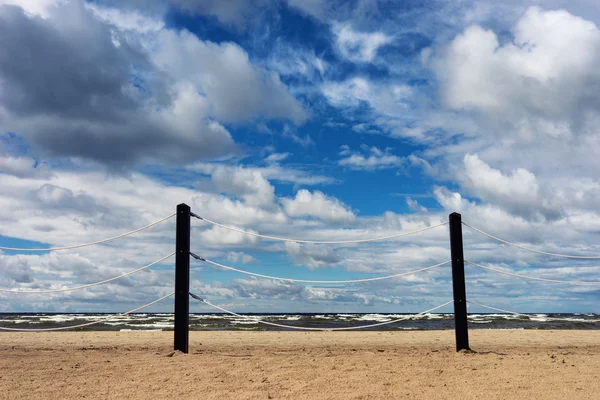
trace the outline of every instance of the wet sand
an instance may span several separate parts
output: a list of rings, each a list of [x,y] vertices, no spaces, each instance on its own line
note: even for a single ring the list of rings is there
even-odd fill
[[[352,332],[191,332],[188,355],[172,352],[173,332],[71,332],[49,333],[0,333],[0,399],[141,399],[156,398],[203,399],[372,399],[422,398],[427,399],[597,399],[600,388],[600,331],[477,330],[469,332],[472,352],[454,352],[454,331]]]

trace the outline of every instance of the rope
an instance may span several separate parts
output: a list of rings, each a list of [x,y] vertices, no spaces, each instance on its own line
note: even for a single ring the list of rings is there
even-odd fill
[[[533,277],[523,275],[511,272],[504,271],[485,266],[465,260],[465,262],[469,264],[483,269],[501,274],[512,276],[524,279],[547,282],[577,285],[600,285],[600,281],[567,281],[550,279]]]
[[[16,328],[0,327],[0,330],[10,331],[27,332],[55,331],[72,329],[89,326],[119,317],[130,314],[155,304],[175,294],[173,292],[169,294],[151,302],[142,306],[136,308],[132,310],[119,314],[114,315],[91,322],[86,323],[67,327],[45,328],[22,329]]]
[[[531,315],[515,312],[498,308],[485,305],[471,300],[467,300],[466,302],[473,305],[492,310],[497,311],[504,313],[527,317],[531,317]],[[546,317],[547,320],[559,321],[564,322],[589,322],[591,323],[600,322],[600,320],[586,320],[580,319],[577,321],[566,321],[560,318]]]
[[[0,287],[0,293],[10,293],[29,294],[50,293],[54,293],[72,291],[91,287],[103,284],[123,278],[131,275],[148,268],[163,261],[172,256],[176,253],[172,253],[164,257],[149,264],[124,274],[111,278],[97,282],[89,284],[74,287],[59,289],[35,290],[4,289]]]
[[[192,213],[191,215],[210,224],[226,229],[248,235],[265,239],[280,241],[286,241],[299,243],[322,244],[343,244],[360,243],[380,241],[416,234],[436,228],[447,224],[450,222],[445,222],[435,225],[414,231],[387,236],[363,239],[347,240],[323,241],[319,241],[296,239],[264,235],[247,231],[218,223]]]
[[[391,324],[420,316],[436,310],[453,303],[453,299],[443,304],[417,314],[384,322],[367,325],[336,328],[320,328],[296,326],[281,324],[265,321],[257,317],[241,315],[211,303],[204,299],[190,292],[191,297],[212,307],[226,313],[243,319],[255,321],[255,322],[282,328],[299,330],[318,331],[332,331],[351,330],[362,329]]]
[[[462,221],[462,224],[479,233],[490,238],[505,244],[524,250],[535,253],[557,257],[569,258],[574,259],[600,259],[600,256],[583,256],[569,255],[547,252],[533,249],[526,247],[504,240],[485,232],[478,229]]]
[[[451,260],[427,267],[411,271],[386,276],[349,280],[310,280],[286,278],[272,276],[255,273],[220,264],[203,258],[198,256],[193,253],[190,253],[192,257],[224,269],[233,271],[248,275],[264,278],[290,282],[313,283],[326,283],[333,284],[352,283],[376,281],[409,275],[428,270],[450,263]]]
[[[144,230],[154,226],[171,218],[177,214],[174,213],[164,218],[145,226],[126,233],[113,237],[93,242],[78,245],[61,247],[45,248],[18,248],[6,247],[0,246],[0,250],[19,251],[32,251],[36,252],[40,251],[53,251],[73,249],[85,247],[104,243],[125,237]]]

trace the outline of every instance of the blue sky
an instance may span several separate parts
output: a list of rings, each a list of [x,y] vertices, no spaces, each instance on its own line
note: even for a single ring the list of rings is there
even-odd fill
[[[600,255],[599,167],[600,75],[600,11],[593,1],[338,1],[260,0],[36,1],[0,0],[0,247],[64,246],[114,236],[172,214],[177,203],[186,202],[196,214],[239,228],[271,235],[321,240],[363,238],[411,231],[442,223],[455,210],[465,221],[497,236],[531,248],[565,254]],[[446,226],[402,239],[355,245],[312,245],[263,241],[193,220],[192,251],[214,261],[263,274],[314,280],[363,278],[423,268],[450,259]],[[449,266],[390,281],[346,286],[302,285],[255,279],[193,261],[192,290],[216,303],[241,312],[397,312],[422,311],[452,298]],[[31,253],[6,251],[0,254],[0,285],[5,288],[48,289],[100,281],[145,265],[174,251],[174,222],[170,221],[131,237],[105,245],[60,252]],[[124,311],[168,293],[173,287],[172,262],[94,289],[57,295],[1,295],[0,311]],[[467,266],[467,296],[485,304],[523,312],[556,311],[598,312],[599,291],[595,285],[574,286],[525,281]],[[594,260],[556,259],[502,246],[465,228],[465,258],[485,266],[547,279],[600,281],[600,268]],[[153,309],[170,310],[168,302]],[[210,311],[196,304],[193,311]]]

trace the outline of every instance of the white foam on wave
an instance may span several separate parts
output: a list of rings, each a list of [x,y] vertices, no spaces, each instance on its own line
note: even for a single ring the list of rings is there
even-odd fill
[[[433,320],[439,320],[446,319],[448,315],[440,314],[431,313],[427,313],[422,316],[426,318],[426,319]]]
[[[28,323],[30,324],[35,323],[40,323],[37,321],[33,321],[22,319],[0,319],[0,323],[12,323],[17,324]]]
[[[548,322],[549,320],[548,316],[545,314],[530,314],[532,315],[528,315],[528,316],[531,321],[542,322]]]
[[[366,314],[364,315],[359,316],[361,317],[356,318],[356,320],[361,321],[369,321],[382,322],[386,322],[403,317],[397,314]],[[406,318],[410,315],[405,315]]]
[[[245,320],[235,320],[231,321],[232,324],[239,325],[251,325],[259,323],[258,321],[254,320],[247,320],[243,319]]]

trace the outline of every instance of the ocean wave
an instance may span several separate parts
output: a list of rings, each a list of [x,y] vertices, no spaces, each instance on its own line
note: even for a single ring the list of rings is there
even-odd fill
[[[279,314],[243,314],[249,317],[290,326],[303,326],[319,328],[328,328],[351,327],[391,321],[397,319],[406,319],[400,322],[368,329],[375,330],[417,330],[454,329],[453,314],[429,313],[424,315],[392,313],[338,313],[305,314],[301,313]],[[8,327],[33,328],[43,328],[62,327],[97,321],[97,324],[85,329],[90,330],[121,330],[128,329],[137,331],[148,330],[156,331],[173,329],[174,315],[169,313],[154,314],[150,313],[124,315],[91,313],[87,314],[57,313],[22,314],[13,313],[9,314],[0,314],[0,325]],[[471,329],[585,329],[600,330],[600,315],[593,313],[576,313],[570,314],[536,313],[526,314],[483,313],[467,315]],[[190,314],[190,330],[280,330],[285,329],[260,324],[256,320],[225,314]]]

